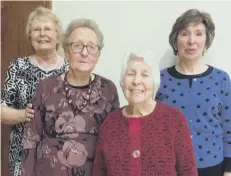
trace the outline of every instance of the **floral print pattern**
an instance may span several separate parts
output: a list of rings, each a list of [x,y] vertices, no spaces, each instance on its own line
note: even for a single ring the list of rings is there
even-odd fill
[[[90,176],[92,168],[96,143],[100,125],[102,124],[107,115],[119,107],[118,93],[115,85],[109,80],[96,74],[92,84],[93,88],[92,93],[90,96],[90,103],[80,111],[74,111],[71,106],[67,102],[65,96],[63,82],[64,84],[63,75],[60,76],[53,76],[43,80],[40,82],[36,91],[36,97],[34,102],[35,118],[32,122],[28,124],[24,134],[24,150],[22,155],[23,161],[23,170],[22,175],[25,176],[37,175],[42,176],[75,176],[79,175],[86,176]],[[89,85],[79,87],[69,86],[72,101],[77,105],[82,103]]]

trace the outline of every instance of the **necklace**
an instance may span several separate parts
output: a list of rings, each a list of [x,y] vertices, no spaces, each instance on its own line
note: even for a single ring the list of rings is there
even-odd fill
[[[52,69],[48,68],[46,68],[46,69],[40,66],[37,62],[35,56],[33,58],[35,65],[42,70],[47,71],[49,71],[57,68],[58,66],[59,56],[57,54],[56,58],[56,62],[55,65]]]
[[[74,112],[76,111],[80,111],[90,103],[90,96],[92,92],[92,82],[91,77],[90,75],[89,82],[89,88],[86,93],[87,93],[86,97],[83,96],[84,101],[83,101],[81,105],[75,105],[72,100],[71,97],[70,89],[69,89],[68,85],[67,76],[68,72],[66,72],[64,78],[64,90],[66,99],[68,103],[72,108]]]

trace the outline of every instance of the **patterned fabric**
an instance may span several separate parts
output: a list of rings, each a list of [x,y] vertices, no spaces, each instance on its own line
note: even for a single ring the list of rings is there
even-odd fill
[[[68,103],[65,95],[63,74],[62,76],[53,76],[43,80],[40,82],[36,91],[36,96],[34,104],[35,114],[35,119],[30,123],[28,123],[24,138],[24,150],[22,154],[23,176],[81,176],[90,176],[92,168],[95,150],[95,144],[97,139],[99,127],[108,114],[119,107],[118,93],[115,85],[109,80],[98,75],[97,74],[92,82],[92,92],[90,95],[90,103],[80,111],[74,111]],[[89,85],[79,87],[75,86],[67,85],[69,89],[72,102],[77,105],[81,105],[85,98],[86,98]]]
[[[42,79],[51,75],[55,75],[63,73],[68,70],[68,63],[66,62],[60,69],[56,69],[51,71],[44,71],[37,67],[32,64],[26,56],[22,58],[18,58],[14,60],[10,65],[6,75],[5,83],[1,93],[1,103],[5,103],[10,107],[18,109],[22,109],[26,108],[27,104],[32,102],[32,98],[37,85],[40,79]],[[9,160],[10,170],[12,176],[21,176],[21,156],[20,158],[22,147],[22,136],[24,129],[25,123],[21,123],[16,125],[13,125],[10,136],[9,156]]]
[[[177,110],[167,105],[157,102],[156,106],[153,112],[145,117],[142,118],[140,133],[140,141],[136,142],[132,139],[131,139],[129,123],[123,115],[121,109],[115,111],[108,116],[101,127],[95,157],[93,171],[93,176],[136,176],[140,172],[140,176],[197,176],[197,172],[192,143],[188,126],[184,116]],[[134,171],[134,165],[138,166],[139,172],[135,168],[136,174]],[[131,160],[141,160],[136,162],[131,162]],[[140,150],[140,153],[135,150]]]
[[[225,157],[231,158],[231,83],[230,78],[227,73],[219,69],[210,66],[204,73],[196,75],[185,75],[176,71],[175,66],[161,70],[161,83],[159,91],[157,93],[157,99],[176,108],[178,108],[185,116],[189,125],[193,142],[197,165],[198,168],[205,168],[217,165],[221,163]]]

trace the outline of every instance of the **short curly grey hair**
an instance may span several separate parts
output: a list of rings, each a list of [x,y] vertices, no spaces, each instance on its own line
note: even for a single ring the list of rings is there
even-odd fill
[[[169,36],[169,42],[172,48],[175,55],[177,55],[178,50],[177,49],[176,45],[177,41],[177,37],[180,31],[187,27],[190,23],[195,23],[197,24],[202,23],[205,25],[206,33],[206,42],[205,46],[207,50],[211,45],[215,36],[215,25],[209,13],[201,11],[197,9],[189,9],[180,16],[177,19],[174,24],[172,28],[172,30]]]
[[[47,19],[49,21],[53,22],[55,24],[56,30],[58,34],[58,43],[56,45],[56,49],[58,49],[60,45],[61,41],[61,38],[63,34],[63,31],[62,24],[58,16],[51,11],[51,10],[41,6],[40,6],[35,9],[35,10],[31,12],[28,18],[26,26],[26,34],[29,39],[30,37],[31,29],[31,25],[33,21],[33,20],[38,19]]]
[[[100,50],[103,48],[104,44],[103,42],[104,38],[103,34],[99,28],[97,23],[94,20],[81,18],[79,19],[74,19],[68,26],[65,32],[63,37],[62,44],[64,51],[67,52],[68,50],[69,43],[70,41],[70,37],[73,31],[78,28],[88,28],[94,31],[96,34],[98,38]]]
[[[136,52],[130,52],[126,54],[125,55],[122,60],[121,69],[120,80],[120,84],[122,87],[123,83],[124,77],[126,73],[127,69],[128,63],[130,60],[135,60],[140,58],[144,59],[142,60],[147,63],[151,68],[152,72],[152,76],[154,83],[154,95],[152,96],[156,96],[155,95],[158,90],[160,86],[160,70],[158,62],[155,59],[154,54],[150,49],[146,49]]]

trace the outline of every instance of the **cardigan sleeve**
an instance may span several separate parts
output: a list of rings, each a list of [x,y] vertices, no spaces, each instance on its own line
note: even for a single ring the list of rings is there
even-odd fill
[[[92,176],[107,176],[107,169],[105,163],[103,152],[103,148],[104,138],[105,140],[104,135],[104,133],[105,131],[103,127],[105,125],[102,125],[99,132],[98,140],[96,148],[95,156],[94,161],[92,173]]]
[[[226,72],[224,76],[222,79],[223,85],[220,92],[220,95],[222,103],[220,110],[221,123],[224,133],[223,144],[224,148],[225,166],[224,170],[230,172],[231,172],[231,81],[229,76]]]
[[[176,165],[177,175],[180,176],[197,176],[197,171],[196,164],[192,142],[188,125],[185,117],[179,111],[179,113],[175,115],[179,117],[174,118],[175,120],[175,149],[176,161]]]
[[[24,133],[23,140],[22,160],[22,176],[34,176],[34,173],[36,162],[37,155],[36,157],[37,147],[41,141],[43,130],[43,121],[42,119],[44,115],[44,110],[42,100],[43,98],[42,93],[43,95],[42,86],[42,81],[40,81],[36,90],[35,95],[36,93],[35,99],[33,103],[33,106],[35,113],[34,119],[29,123],[26,124],[26,128]]]

